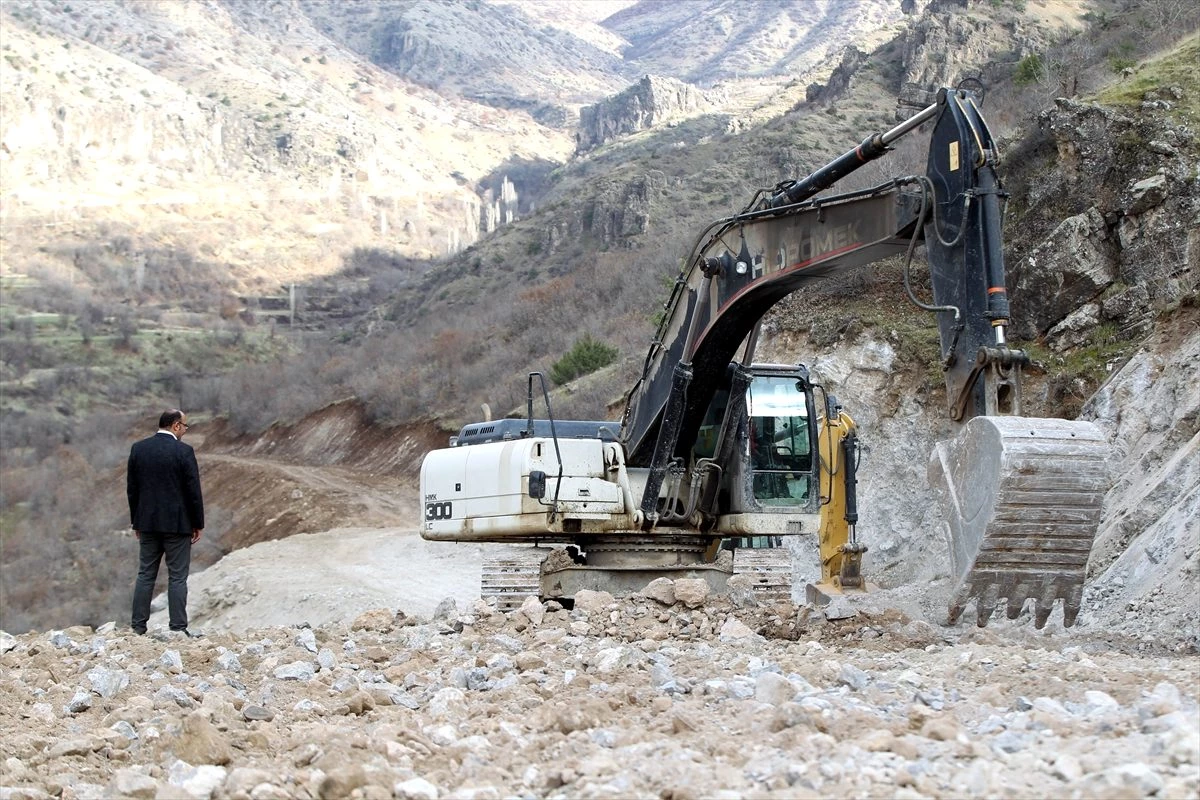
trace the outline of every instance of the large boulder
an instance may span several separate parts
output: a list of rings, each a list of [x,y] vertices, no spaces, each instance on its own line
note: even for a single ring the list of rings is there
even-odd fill
[[[1027,326],[1017,332],[1023,338],[1031,338],[1058,324],[1075,311],[1099,296],[1117,277],[1117,265],[1115,248],[1109,239],[1104,217],[1093,207],[1082,214],[1067,218],[1021,262],[1016,273],[1020,278],[1012,290],[1021,297],[1021,319]]]

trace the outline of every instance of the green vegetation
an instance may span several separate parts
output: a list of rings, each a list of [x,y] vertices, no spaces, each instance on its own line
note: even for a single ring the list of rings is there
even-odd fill
[[[52,402],[55,412],[73,417],[158,397],[163,402],[187,405],[200,402],[200,397],[189,397],[188,387],[206,376],[223,373],[247,361],[267,361],[278,357],[288,344],[283,337],[272,337],[268,330],[245,331],[238,322],[203,328],[164,327],[126,315],[109,317],[97,308],[75,316],[63,314],[16,314],[5,308],[3,339],[7,369],[3,386],[4,412],[36,412]]]
[[[1114,56],[1109,58],[1109,67],[1111,71],[1117,74],[1121,74],[1128,69],[1132,69],[1136,64],[1136,60],[1131,58],[1118,56]]]
[[[1018,63],[1014,71],[1013,80],[1016,85],[1025,86],[1043,81],[1047,75],[1047,70],[1043,58],[1038,54],[1034,53],[1024,57]]]
[[[1121,337],[1119,329],[1110,322],[1099,326],[1093,331],[1090,344],[1062,353],[1053,351],[1039,343],[1031,343],[1024,346],[1033,363],[1029,384],[1039,380],[1046,385],[1045,398],[1056,416],[1075,417],[1084,403],[1111,373],[1115,365],[1127,358],[1137,349],[1137,343]]]
[[[1127,41],[1119,44],[1108,56],[1108,64],[1111,71],[1116,74],[1120,75],[1126,70],[1131,69],[1136,66],[1137,60],[1133,56],[1135,49],[1134,45]]]
[[[1200,61],[1200,35],[1194,35],[1168,53],[1146,61],[1129,77],[1100,92],[1096,98],[1099,102],[1109,105],[1138,107],[1144,100],[1147,93],[1166,90],[1173,86],[1182,90],[1182,97],[1165,97],[1172,105],[1169,113],[1176,118],[1192,124],[1200,123],[1200,70],[1196,69]]]
[[[614,363],[619,355],[617,348],[606,345],[585,334],[582,338],[576,340],[571,350],[552,365],[549,376],[555,384],[561,385]]]

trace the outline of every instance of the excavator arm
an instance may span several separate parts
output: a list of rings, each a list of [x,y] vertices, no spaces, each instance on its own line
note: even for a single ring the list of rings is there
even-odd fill
[[[629,465],[649,469],[639,509],[646,530],[660,521],[659,492],[670,464],[682,462],[728,365],[773,304],[803,286],[889,256],[912,253],[923,241],[931,275],[933,303],[920,302],[905,285],[912,302],[937,315],[950,418],[961,424],[977,418],[952,445],[941,446],[931,461],[930,478],[945,510],[957,584],[950,617],[955,620],[970,599],[978,599],[980,625],[1000,598],[1007,598],[1009,615],[1016,616],[1028,596],[1037,599],[1037,625],[1042,625],[1055,598],[1064,600],[1066,625],[1074,621],[1104,487],[1108,446],[1091,424],[1020,417],[1020,376],[1028,357],[1005,341],[1009,315],[1001,241],[1002,188],[996,173],[997,149],[970,92],[942,89],[935,104],[888,132],[875,135],[802,180],[783,184],[736,215],[714,223],[702,233],[675,284],[640,378],[628,395],[620,436]],[[926,174],[896,179],[871,189],[833,196],[816,196],[858,167],[887,153],[891,143],[933,119]],[[1056,521],[1065,514],[1075,527],[1065,533]]]
[[[732,356],[772,305],[803,286],[877,260],[910,251],[924,241],[932,277],[934,305],[917,303],[937,314],[952,418],[964,420],[981,413],[1019,413],[1018,372],[1027,357],[1007,347],[1004,333],[1009,314],[1000,233],[1002,191],[995,172],[997,157],[992,138],[969,92],[942,90],[936,103],[885,134],[877,134],[801,181],[789,183],[751,209],[713,224],[702,234],[675,285],[639,381],[629,394],[621,435],[632,464],[652,466],[687,441]],[[887,153],[892,142],[933,118],[926,175],[900,178],[866,191],[814,199],[815,195],[862,165]]]
[[[630,465],[650,467],[650,479],[643,496],[642,511],[654,521],[661,480],[671,459],[683,457],[736,351],[771,307],[801,287],[850,268],[906,251],[916,233],[920,209],[919,193],[908,194],[891,184],[878,190],[823,201],[811,201],[784,211],[758,211],[740,215],[714,230],[677,283],[667,306],[667,315],[648,354],[642,376],[628,398],[621,435]]]

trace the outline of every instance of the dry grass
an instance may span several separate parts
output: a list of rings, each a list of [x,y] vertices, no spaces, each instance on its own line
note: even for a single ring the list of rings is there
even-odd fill
[[[1129,77],[1118,81],[1097,95],[1099,101],[1106,104],[1139,107],[1149,93],[1155,93],[1172,104],[1171,115],[1190,124],[1200,124],[1200,72],[1196,69],[1200,61],[1200,35],[1194,35],[1178,46],[1157,54],[1138,65]],[[1183,91],[1178,99],[1167,92],[1170,87],[1177,87]]]

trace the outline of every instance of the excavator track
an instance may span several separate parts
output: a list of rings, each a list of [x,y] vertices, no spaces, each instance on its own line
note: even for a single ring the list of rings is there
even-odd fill
[[[771,548],[739,548],[734,551],[734,575],[744,575],[750,578],[752,590],[755,598],[760,605],[769,605],[791,601],[793,574],[790,552],[781,547]]]
[[[528,596],[539,597],[540,591],[541,564],[549,552],[545,549],[530,548],[524,551],[511,549],[502,555],[484,558],[482,563],[481,596],[484,601],[495,600],[497,610],[507,612],[519,609]]]
[[[954,441],[937,444],[929,465],[929,480],[941,503],[948,530],[954,577],[958,582],[950,600],[949,621],[955,623],[972,599],[976,601],[977,625],[984,627],[1003,598],[1009,620],[1019,616],[1028,600],[1033,599],[1036,628],[1045,626],[1057,599],[1062,601],[1064,627],[1072,627],[1079,613],[1086,568],[1107,487],[1110,446],[1100,428],[1088,422],[1016,417],[977,417],[970,420]]]

